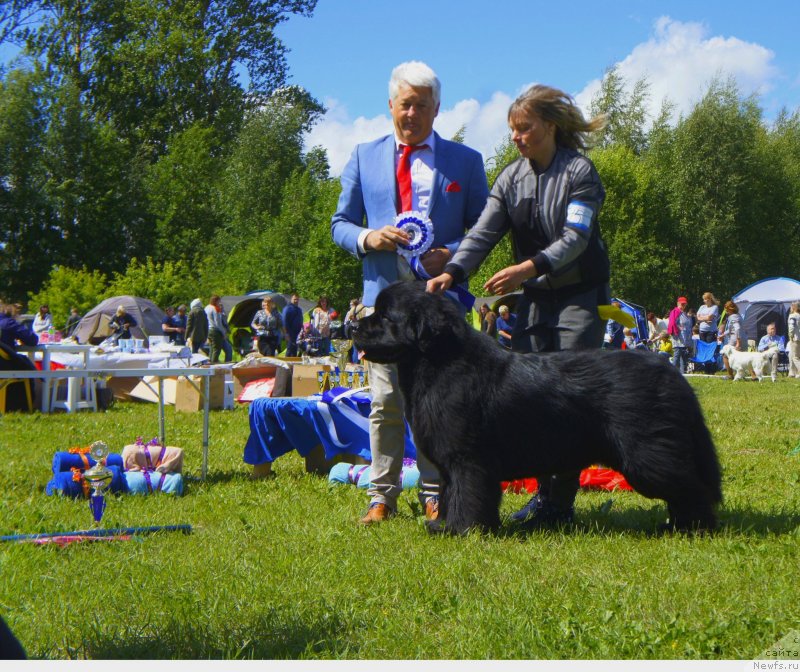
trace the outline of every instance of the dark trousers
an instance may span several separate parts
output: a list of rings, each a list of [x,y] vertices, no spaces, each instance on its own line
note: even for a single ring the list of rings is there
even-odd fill
[[[223,351],[223,344],[224,336],[222,332],[216,329],[210,329],[208,337],[209,353],[209,357],[212,363],[216,363],[219,362],[220,355]]]
[[[524,294],[519,297],[516,308],[517,320],[512,336],[512,350],[519,352],[542,352],[581,349],[601,349],[606,323],[600,319],[597,310],[598,303],[607,303],[608,288],[603,286],[559,299],[554,294],[552,298],[537,301]],[[572,507],[580,485],[580,470],[553,475],[535,475],[539,484],[539,498],[561,508],[567,509]]]
[[[298,355],[297,338],[299,332],[294,334],[290,333],[288,335],[288,340],[286,350],[286,357],[295,357]]]
[[[262,334],[258,336],[257,345],[259,352],[262,356],[274,356],[278,345],[278,337],[274,334]]]

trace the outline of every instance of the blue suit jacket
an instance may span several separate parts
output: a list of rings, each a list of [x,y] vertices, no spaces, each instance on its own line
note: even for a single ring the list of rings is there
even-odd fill
[[[337,208],[331,222],[331,231],[334,242],[341,248],[362,260],[364,281],[362,303],[372,307],[380,290],[398,279],[396,252],[370,251],[364,255],[358,252],[357,240],[365,225],[374,230],[393,223],[397,213],[397,194],[395,168],[395,135],[389,135],[372,142],[357,145],[341,176],[342,189]],[[434,246],[446,246],[453,254],[466,230],[476,222],[485,205],[489,192],[481,154],[465,146],[446,140],[435,134],[433,183],[428,215],[434,226]]]

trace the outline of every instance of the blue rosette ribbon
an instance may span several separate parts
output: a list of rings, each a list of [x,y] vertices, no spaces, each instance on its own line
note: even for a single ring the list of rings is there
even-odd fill
[[[417,211],[407,211],[397,215],[394,222],[396,226],[410,235],[409,243],[397,246],[397,252],[408,260],[410,268],[416,277],[421,280],[427,280],[431,277],[424,268],[420,259],[432,246],[434,238],[434,230],[432,221],[428,217]],[[462,305],[469,311],[475,303],[475,298],[469,291],[457,285],[455,285],[445,292],[448,297]]]
[[[396,252],[411,262],[412,258],[419,258],[431,248],[434,237],[433,224],[431,220],[418,211],[409,211],[398,214],[394,222],[395,226],[409,235],[410,241],[406,245],[398,244]]]

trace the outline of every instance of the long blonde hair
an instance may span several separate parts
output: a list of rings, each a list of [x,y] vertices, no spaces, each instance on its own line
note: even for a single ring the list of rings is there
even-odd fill
[[[538,84],[531,87],[514,101],[508,110],[508,120],[510,124],[517,125],[517,121],[528,120],[533,114],[556,125],[556,145],[576,150],[586,150],[590,145],[588,135],[604,128],[607,119],[602,114],[587,121],[571,96],[561,90],[547,86]]]

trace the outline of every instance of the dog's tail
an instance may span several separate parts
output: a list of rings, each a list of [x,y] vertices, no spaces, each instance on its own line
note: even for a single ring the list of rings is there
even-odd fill
[[[722,501],[721,478],[721,470],[713,440],[704,420],[698,404],[698,411],[695,417],[694,425],[691,429],[694,442],[694,458],[701,481],[706,485],[709,497],[714,504],[718,504]]]

